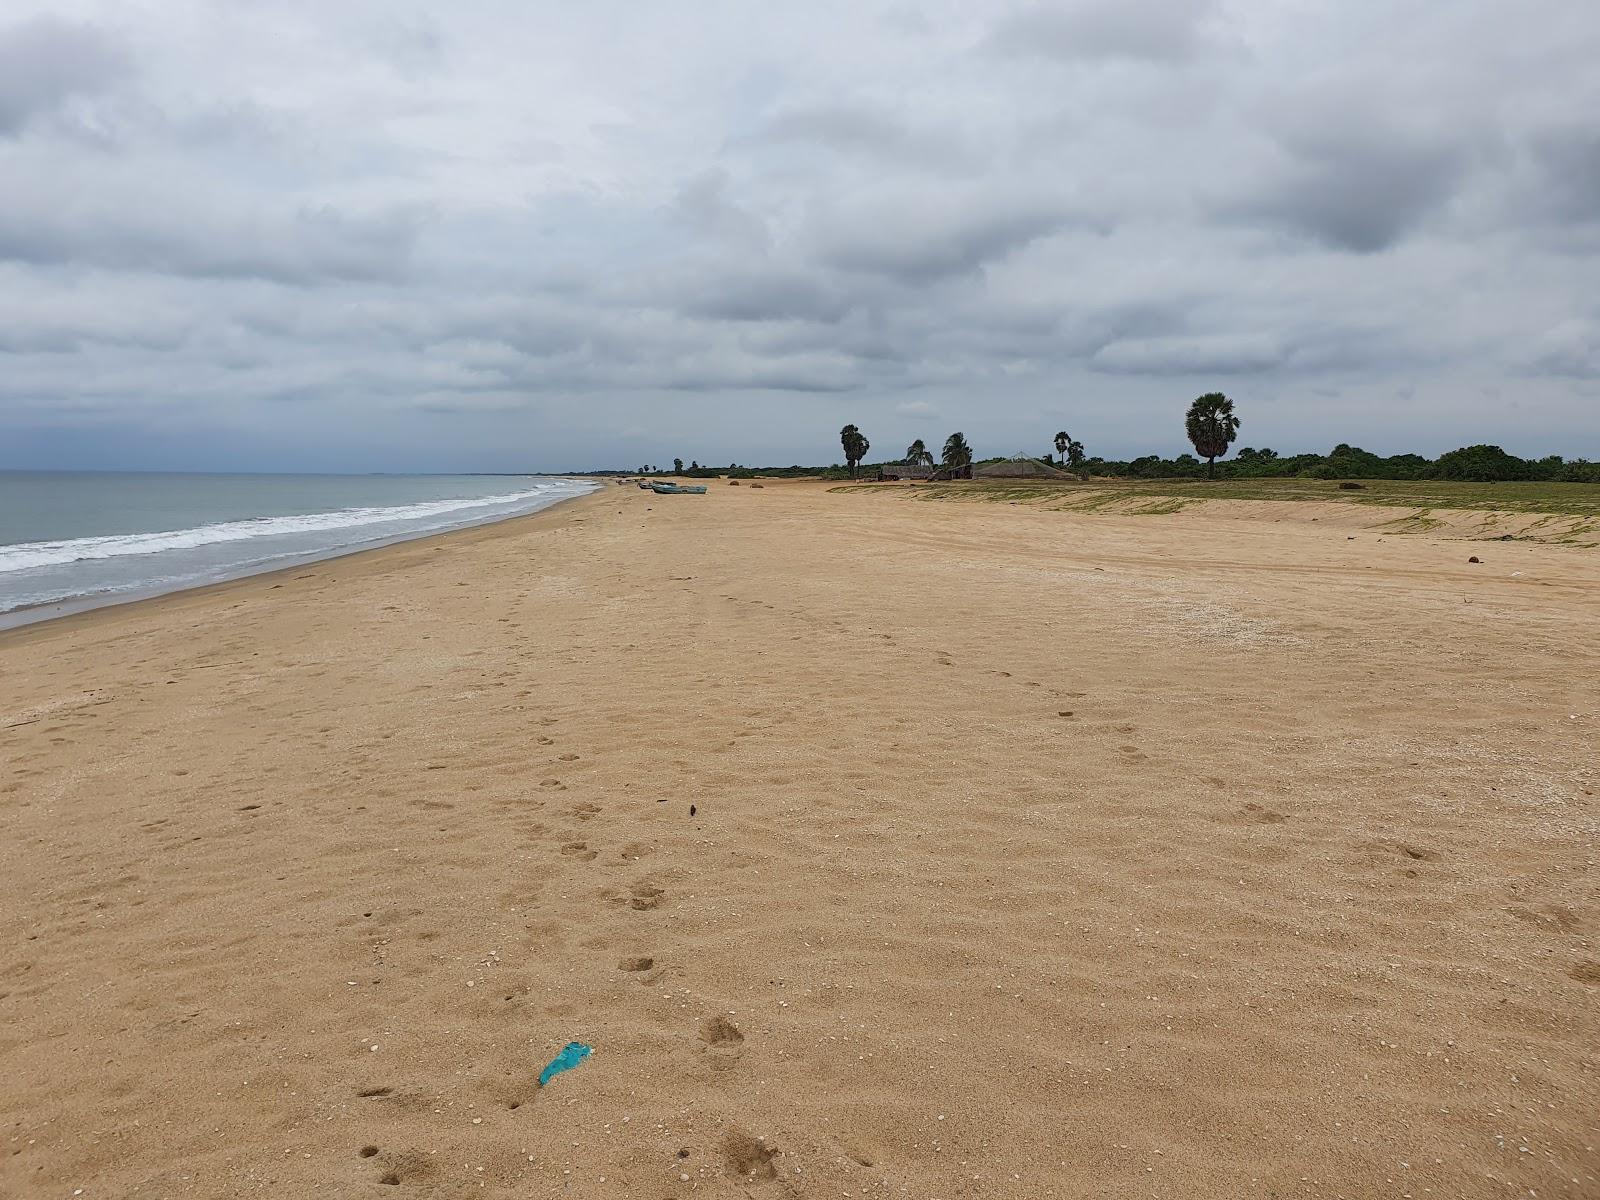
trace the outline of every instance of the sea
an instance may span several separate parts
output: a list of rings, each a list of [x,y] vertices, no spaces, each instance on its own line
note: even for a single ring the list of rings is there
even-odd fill
[[[330,475],[0,471],[0,627],[21,624],[85,607],[183,589],[443,531],[531,513],[596,488],[594,481],[517,475]]]

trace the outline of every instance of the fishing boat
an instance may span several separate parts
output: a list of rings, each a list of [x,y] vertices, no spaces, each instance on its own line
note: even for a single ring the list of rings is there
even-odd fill
[[[651,483],[651,489],[657,494],[706,494],[707,488],[703,485],[681,485],[662,483]]]

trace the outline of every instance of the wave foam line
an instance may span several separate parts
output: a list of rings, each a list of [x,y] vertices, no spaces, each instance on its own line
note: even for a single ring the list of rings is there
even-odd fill
[[[279,535],[338,530],[388,522],[415,520],[472,509],[507,505],[549,494],[561,485],[540,485],[530,490],[471,499],[452,499],[383,507],[363,507],[300,515],[254,518],[209,524],[171,531],[100,536],[51,542],[20,543],[0,548],[0,573],[85,561],[148,554]]]

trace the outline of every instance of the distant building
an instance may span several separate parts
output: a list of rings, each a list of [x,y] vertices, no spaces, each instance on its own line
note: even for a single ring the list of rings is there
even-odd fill
[[[1072,478],[1069,474],[1034,458],[1019,457],[980,465],[972,469],[973,478]]]
[[[935,476],[935,468],[931,466],[900,463],[880,464],[878,471],[877,481],[914,480],[928,480]]]

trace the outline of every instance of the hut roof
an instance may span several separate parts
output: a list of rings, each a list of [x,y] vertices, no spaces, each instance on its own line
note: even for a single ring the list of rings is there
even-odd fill
[[[983,478],[1067,478],[1067,473],[1033,458],[1017,458],[976,466],[972,469],[974,477]]]

